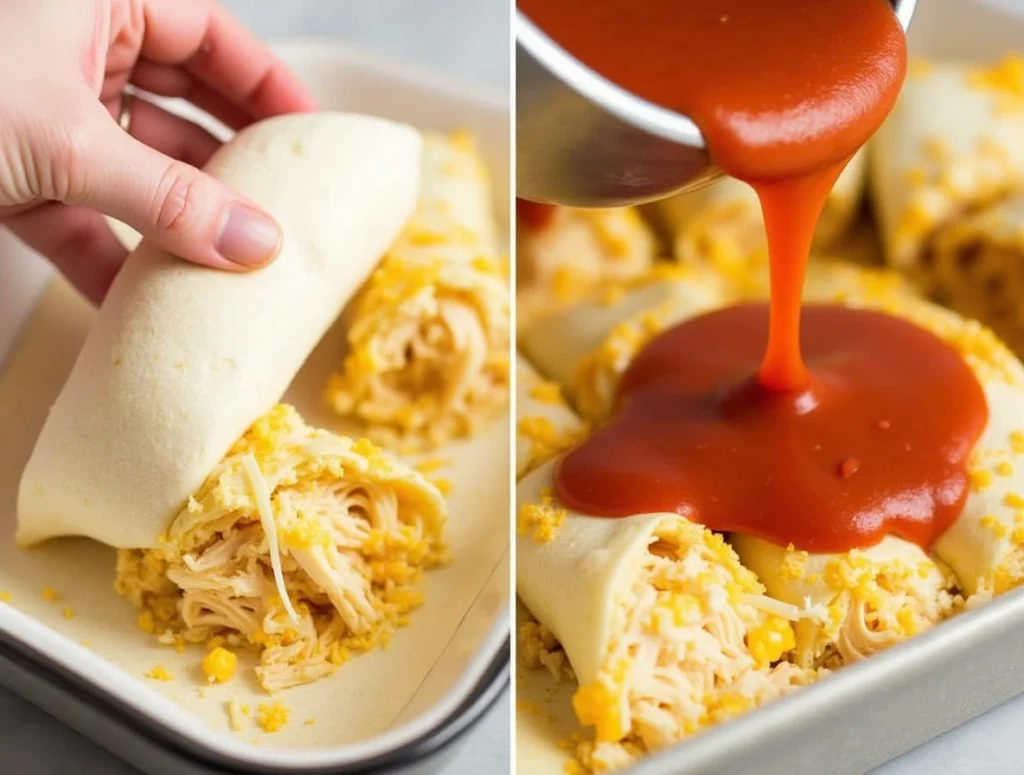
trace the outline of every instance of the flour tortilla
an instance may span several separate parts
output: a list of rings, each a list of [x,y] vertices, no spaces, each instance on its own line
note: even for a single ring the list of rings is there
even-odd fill
[[[893,267],[918,270],[928,279],[928,251],[935,234],[967,212],[978,210],[1020,189],[1024,180],[1024,110],[1002,110],[999,91],[984,89],[972,82],[978,71],[972,66],[959,63],[920,62],[912,68],[896,105],[872,141],[869,176],[874,208],[880,223],[885,259]]]
[[[17,541],[26,546],[59,535],[84,535],[120,548],[152,548],[177,512],[244,431],[278,400],[310,352],[410,216],[417,195],[421,139],[413,128],[372,117],[339,113],[281,116],[246,128],[212,157],[205,170],[253,200],[276,218],[285,234],[280,255],[268,268],[243,275],[188,265],[144,241],[129,258],[109,294],[67,382],[52,409],[22,477],[19,493]]]

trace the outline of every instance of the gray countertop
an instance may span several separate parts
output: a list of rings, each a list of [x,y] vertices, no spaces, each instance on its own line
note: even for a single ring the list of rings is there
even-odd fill
[[[304,35],[335,38],[392,59],[412,62],[457,79],[506,89],[509,82],[509,6],[505,0],[327,0],[226,0],[225,4],[262,38],[281,38]],[[15,775],[63,775],[71,770],[108,775],[131,775],[135,770],[7,690],[0,688],[0,773]],[[464,749],[446,771],[446,775],[495,775],[508,772],[510,703],[507,693],[469,736]]]

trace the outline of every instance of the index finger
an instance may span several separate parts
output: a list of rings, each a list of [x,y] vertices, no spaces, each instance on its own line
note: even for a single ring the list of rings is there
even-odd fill
[[[315,101],[296,76],[271,52],[269,48],[220,5],[211,2],[183,3],[173,0],[147,0],[145,11],[146,28],[141,50],[142,56],[157,63],[178,65],[257,119],[285,113],[311,111],[316,109]]]

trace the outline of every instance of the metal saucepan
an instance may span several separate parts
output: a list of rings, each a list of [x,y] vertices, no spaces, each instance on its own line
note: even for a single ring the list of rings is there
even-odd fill
[[[609,207],[641,203],[704,185],[720,174],[709,159],[700,130],[688,117],[648,102],[615,85],[576,60],[520,13],[516,14],[517,120],[517,195],[534,201],[583,207]],[[894,9],[904,30],[908,28],[918,0],[893,0]]]

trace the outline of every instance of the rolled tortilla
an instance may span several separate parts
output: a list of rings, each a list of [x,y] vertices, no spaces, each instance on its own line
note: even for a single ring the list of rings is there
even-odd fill
[[[975,605],[1024,584],[1024,419],[1024,366],[992,337],[985,350],[978,348],[975,355],[979,370],[984,369],[983,383],[989,410],[989,422],[972,459],[972,490],[960,518],[935,543],[933,551],[955,571],[965,592],[969,595],[968,604]]]
[[[354,414],[368,423],[371,435],[388,444],[402,439],[410,446],[436,445],[450,438],[470,435],[481,423],[507,404],[509,385],[510,312],[508,283],[499,261],[489,177],[474,140],[462,131],[447,136],[432,134],[425,138],[421,192],[414,216],[364,290],[351,317],[348,338],[349,351],[340,370],[327,387],[327,401],[339,414]]]
[[[1024,178],[1024,100],[1021,96],[1022,74],[1021,57],[1012,55],[992,67],[922,61],[913,63],[895,108],[873,139],[870,166],[870,181],[875,210],[879,218],[887,262],[898,269],[914,269],[927,283],[931,274],[931,241],[938,231],[964,214],[981,209],[1019,189]]]
[[[836,668],[862,659],[929,628],[953,613],[955,578],[918,546],[893,536],[870,548],[835,554],[812,554],[789,547],[782,547],[754,537],[735,534],[729,539],[745,566],[751,569],[764,584],[769,595],[777,600],[815,610],[822,615],[806,617],[795,625],[795,648],[792,660],[798,665]]]
[[[965,316],[977,319],[988,325],[1017,353],[1024,353],[1024,307],[1020,303],[1024,280],[1024,191],[1000,200],[974,212],[965,214],[938,230],[930,243],[926,285],[935,297]]]
[[[541,464],[574,446],[584,439],[589,429],[566,403],[561,386],[556,382],[543,379],[534,368],[522,355],[518,355],[516,377],[516,476],[518,480]]]
[[[940,621],[958,609],[957,587],[984,599],[1022,584],[1024,577],[1024,497],[1024,462],[1016,459],[1024,450],[1024,367],[988,328],[916,297],[911,287],[892,272],[823,266],[809,273],[806,289],[807,300],[878,309],[905,318],[933,332],[959,351],[978,377],[989,405],[989,422],[971,462],[975,484],[959,520],[934,546],[934,558],[908,542],[891,536],[878,546],[839,555],[803,555],[752,537],[732,537],[742,562],[759,574],[770,595],[790,605],[801,606],[808,599],[822,616],[816,625],[811,618],[796,629],[797,655],[803,665],[836,665],[859,659]],[[590,323],[597,319],[589,305],[563,311],[559,325],[548,329],[544,347],[560,354],[552,363],[578,362],[584,349],[572,342],[600,340]],[[619,379],[632,357],[632,353],[601,371],[601,409],[606,417]],[[581,384],[570,368],[551,372],[570,397],[580,402]],[[601,319],[607,342],[613,340],[614,316],[610,314]],[[636,306],[622,309],[623,320],[639,320]],[[577,326],[572,315],[579,309],[579,330],[589,330],[589,339],[572,332]],[[553,339],[562,336],[564,350]],[[942,563],[956,572],[952,577]]]
[[[582,299],[596,286],[606,282],[627,280],[647,273],[657,254],[657,244],[653,233],[636,208],[584,209],[552,207],[540,223],[521,217],[517,219],[516,257],[518,306],[516,319],[525,323],[559,306]]]
[[[817,674],[780,660],[792,645],[792,629],[786,616],[798,618],[798,610],[765,597],[761,586],[722,538],[674,514],[640,514],[624,519],[595,518],[563,508],[551,494],[554,460],[526,475],[517,488],[520,535],[517,541],[517,586],[520,597],[539,622],[559,641],[580,684],[572,703],[581,723],[595,727],[595,739],[577,752],[584,764],[596,770],[625,766],[646,753],[675,743],[700,729],[748,710],[813,680]],[[552,530],[539,533],[529,527],[546,519]]]
[[[726,178],[700,190],[663,200],[652,206],[656,217],[672,240],[673,256],[685,263],[710,266],[740,281],[752,266],[761,266],[767,262],[767,249],[760,204],[752,187],[734,178]],[[818,251],[830,249],[846,234],[863,200],[867,171],[867,149],[861,149],[850,161],[838,179],[824,206],[815,234],[814,248]]]
[[[252,199],[278,219],[284,234],[280,255],[268,268],[247,274],[224,273],[179,261],[146,241],[130,256],[111,289],[73,369],[46,422],[22,477],[19,493],[17,539],[22,546],[60,535],[84,535],[120,548],[156,547],[168,524],[247,428],[277,401],[321,336],[365,279],[412,211],[418,186],[420,138],[412,128],[352,113],[277,117],[246,128],[214,155],[205,169]]]
[[[728,285],[717,273],[704,269],[681,267],[672,270],[655,272],[647,278],[634,282],[632,288],[610,296],[601,296],[567,308],[535,322],[520,333],[520,346],[539,370],[563,386],[578,411],[589,420],[601,420],[610,410],[618,378],[634,355],[655,335],[669,326],[726,303],[732,294]]]

